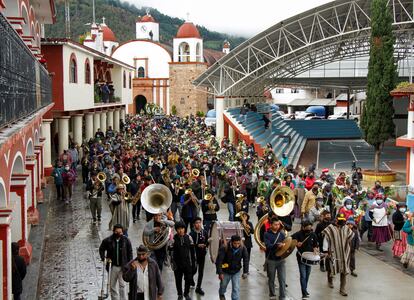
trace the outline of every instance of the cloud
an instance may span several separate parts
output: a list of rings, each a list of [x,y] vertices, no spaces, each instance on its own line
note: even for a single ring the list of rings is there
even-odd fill
[[[302,12],[331,1],[327,0],[257,0],[253,1],[247,0],[123,0],[140,7],[153,7],[165,14],[175,17],[186,19],[189,12],[190,20],[196,24],[204,26],[210,30],[247,37],[253,36],[273,25],[285,19]]]

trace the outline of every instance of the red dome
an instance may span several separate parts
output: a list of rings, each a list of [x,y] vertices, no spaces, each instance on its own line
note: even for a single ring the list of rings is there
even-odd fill
[[[112,30],[105,24],[101,24],[101,28],[103,33],[103,41],[109,41],[116,42],[116,38]]]
[[[176,37],[177,38],[201,38],[200,34],[198,30],[194,24],[190,22],[185,22],[178,30]]]
[[[138,18],[138,22],[151,22],[156,23],[155,19],[150,15],[148,14],[144,16],[139,19]]]

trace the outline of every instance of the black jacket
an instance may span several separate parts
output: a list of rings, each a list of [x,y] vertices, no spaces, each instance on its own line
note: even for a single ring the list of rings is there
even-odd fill
[[[233,249],[230,244],[230,241],[228,246],[222,246],[219,250],[218,256],[216,260],[216,268],[217,274],[224,274],[222,273],[231,274],[235,274],[241,270],[242,266],[242,259],[243,261],[243,274],[247,274],[249,271],[249,264],[248,253],[246,247],[242,245],[236,250]]]
[[[94,190],[94,185],[91,179],[89,179],[86,186],[86,191],[90,192],[91,194],[95,194],[96,192],[95,188]],[[96,195],[96,197],[100,198],[101,197],[102,197],[103,186]]]
[[[321,222],[319,222],[316,227],[314,232],[316,235],[317,236],[320,250],[322,253],[323,239],[322,231],[331,224],[331,222],[327,222],[323,221]]]
[[[115,251],[116,247],[116,238],[112,235],[103,240],[99,248],[99,253],[102,260],[109,257],[112,261],[112,265],[117,266],[123,266],[131,260],[132,260],[132,248],[130,240],[126,236],[121,236],[119,243],[120,247],[120,254],[121,252],[120,258],[119,265],[117,264],[116,259],[116,255]],[[106,256],[105,254],[106,251]]]
[[[394,225],[394,230],[397,231],[401,231],[402,228],[405,222],[403,214],[398,210],[392,215],[392,221]]]
[[[206,255],[207,253],[207,247],[203,248],[198,247],[198,245],[204,245],[208,246],[208,234],[206,230],[202,228],[200,232],[197,232],[193,230],[191,231],[190,235],[193,241],[195,249],[196,257],[198,258]]]
[[[211,200],[210,201],[204,200],[202,200],[201,204],[201,208],[203,213],[203,217],[205,221],[210,221],[217,220],[217,214],[215,213],[206,213],[209,211],[208,206]],[[220,207],[219,203],[216,199],[212,199],[213,203],[216,205],[215,210],[215,212],[219,211]]]
[[[161,277],[161,273],[155,260],[148,258],[148,266],[147,264],[149,281],[150,282],[149,286],[149,290],[150,300],[156,300],[158,296],[162,295],[164,291],[164,288]],[[123,271],[123,278],[126,282],[130,282],[129,283],[130,292],[129,290],[128,300],[137,300],[137,272],[130,267],[133,261],[137,260],[137,258],[134,259],[124,266]]]
[[[174,242],[172,248],[173,253],[172,254],[173,263],[175,268],[183,270],[185,272],[193,272],[196,267],[196,263],[194,245],[193,241],[189,234],[185,234],[182,238],[177,234],[175,234],[173,240]]]
[[[13,255],[12,260],[12,293],[15,295],[19,295],[23,292],[23,287],[22,282],[25,277],[26,273],[26,264],[22,256],[17,255]]]

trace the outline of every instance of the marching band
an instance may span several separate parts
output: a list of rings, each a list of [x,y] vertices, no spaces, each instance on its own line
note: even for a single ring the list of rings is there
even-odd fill
[[[145,263],[154,268],[154,261],[160,273],[166,265],[174,269],[178,299],[190,299],[189,288],[194,285],[199,296],[206,294],[202,287],[205,259],[208,251],[211,260],[216,266],[220,281],[219,297],[223,300],[228,281],[232,280],[232,300],[239,299],[239,278],[248,276],[248,266],[253,245],[252,236],[263,253],[264,267],[267,273],[270,299],[276,299],[276,273],[278,278],[279,299],[286,299],[286,274],[285,259],[296,249],[303,300],[310,298],[307,286],[312,266],[320,265],[321,271],[327,271],[328,284],[332,286],[332,276],[339,272],[341,277],[340,294],[346,296],[346,275],[350,272],[351,240],[369,230],[369,239],[379,246],[391,238],[389,232],[385,232],[383,226],[387,224],[387,216],[395,203],[381,185],[371,190],[361,190],[360,175],[347,176],[342,172],[337,177],[326,168],[318,178],[312,165],[308,170],[301,166],[296,169],[291,165],[283,165],[277,160],[272,148],[268,146],[263,157],[259,157],[253,146],[241,142],[237,146],[225,139],[219,144],[210,129],[204,125],[201,118],[189,116],[185,118],[167,117],[154,119],[146,115],[128,116],[122,125],[123,131],[109,135],[102,135],[83,144],[82,168],[88,167],[86,185],[93,223],[101,221],[101,198],[105,191],[112,215],[109,225],[111,230],[122,228],[122,235],[127,238],[131,219],[135,222],[140,219],[141,206],[145,212],[147,221],[143,230],[142,243],[138,250],[140,257],[148,257]],[[145,284],[130,284],[130,299],[162,299],[163,285],[159,284],[159,290],[150,292]],[[132,259],[132,254],[128,253],[128,261],[122,260],[128,275],[124,276],[129,283],[132,277],[131,270],[143,270],[141,262]],[[408,266],[414,259],[411,237],[408,241],[409,253],[404,254],[404,264]],[[103,258],[112,262],[112,268],[116,267],[111,250],[107,250]],[[229,220],[220,220],[217,213],[227,208]],[[301,231],[291,233],[295,220],[301,220]],[[118,299],[116,288],[111,282],[111,299]],[[253,220],[251,211],[256,212],[257,220]],[[357,230],[351,230],[352,226],[344,225],[354,223]],[[181,286],[183,276],[185,283],[184,291]],[[375,202],[368,198],[373,193]],[[192,277],[197,274],[197,285]],[[143,278],[143,274],[139,273],[137,278]],[[403,222],[408,217],[403,213]]]

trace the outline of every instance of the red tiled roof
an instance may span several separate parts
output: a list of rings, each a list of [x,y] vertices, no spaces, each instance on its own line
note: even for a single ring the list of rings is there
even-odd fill
[[[176,38],[201,38],[200,34],[198,30],[194,24],[190,22],[185,22],[184,24],[180,26],[177,33]]]

